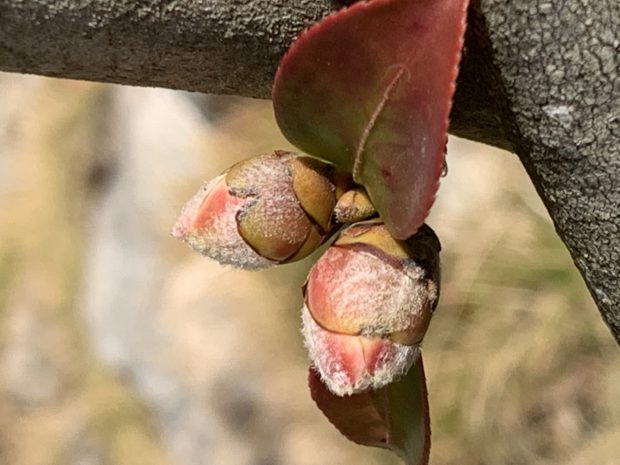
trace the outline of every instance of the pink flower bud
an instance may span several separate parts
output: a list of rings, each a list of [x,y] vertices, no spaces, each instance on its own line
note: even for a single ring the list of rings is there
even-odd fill
[[[408,345],[400,344],[378,336],[356,336],[338,333],[324,329],[316,323],[305,304],[302,311],[303,332],[306,345],[311,359],[327,387],[335,394],[341,396],[349,395],[372,389],[378,389],[390,383],[397,377],[406,373],[416,360],[419,355],[419,349],[417,345]]]
[[[186,204],[181,213],[171,232],[174,237],[182,240],[198,252],[223,264],[228,264],[247,269],[256,269],[269,266],[274,262],[260,255],[249,246],[241,236],[238,229],[236,218],[244,203],[244,199],[231,195],[225,181],[225,176],[221,175],[209,182]]]
[[[254,269],[304,258],[317,248],[332,230],[331,213],[336,202],[335,188],[331,180],[332,171],[331,166],[312,158],[281,151],[257,157],[236,164],[225,173],[209,183],[186,205],[172,230],[172,235],[184,241],[197,251],[222,263],[248,269]]]
[[[429,226],[424,226],[408,241],[395,241],[383,224],[378,222],[365,222],[349,226],[311,269],[305,289],[306,301],[303,320],[305,340],[312,360],[327,386],[337,395],[344,395],[384,386],[408,370],[418,353],[417,345],[422,341],[438,298],[439,288],[439,242]]]

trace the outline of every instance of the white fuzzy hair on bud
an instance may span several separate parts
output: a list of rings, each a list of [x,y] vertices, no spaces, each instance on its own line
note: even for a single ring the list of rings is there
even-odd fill
[[[249,270],[265,268],[275,263],[259,255],[246,243],[239,233],[236,220],[237,213],[243,207],[242,203],[228,203],[223,211],[218,213],[208,228],[197,228],[192,225],[202,204],[214,188],[224,179],[224,174],[215,178],[205,185],[199,191],[184,207],[180,216],[171,231],[172,236],[185,242],[198,252],[223,264]]]
[[[364,334],[384,334],[408,329],[413,317],[420,315],[431,302],[437,299],[437,292],[433,287],[430,291],[424,276],[424,269],[412,262],[400,268],[396,268],[389,263],[365,251],[330,247],[319,260],[310,273],[307,293],[312,294],[314,281],[319,278],[324,283],[329,283],[328,303],[332,313],[330,317],[348,328],[359,327]],[[342,328],[335,328],[324,322],[321,316],[314,313],[315,318],[326,327],[337,330]],[[316,312],[316,306],[311,311]]]
[[[305,304],[302,310],[302,330],[305,344],[312,362],[320,375],[323,382],[332,393],[339,396],[345,396],[357,393],[381,388],[394,381],[407,372],[419,356],[420,352],[418,345],[402,345],[389,340],[362,336],[345,335],[331,332],[318,325]],[[381,348],[374,361],[372,372],[368,370],[369,361],[364,358],[363,340],[369,343],[381,344]]]

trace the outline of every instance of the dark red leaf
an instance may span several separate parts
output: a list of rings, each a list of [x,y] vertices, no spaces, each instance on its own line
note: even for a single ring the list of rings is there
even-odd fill
[[[273,94],[274,109],[279,126],[288,140],[309,154],[328,160],[353,173],[355,181],[365,186],[373,202],[393,235],[400,240],[410,237],[423,222],[434,200],[443,164],[450,107],[456,79],[466,21],[467,0],[372,0],[357,3],[326,18],[301,35],[283,59],[275,79]]]
[[[359,444],[390,449],[399,455],[407,465],[428,465],[430,445],[430,426],[427,391],[422,360],[420,356],[417,362],[404,377],[398,381],[378,390],[341,397],[332,394],[322,382],[317,372],[312,367],[309,372],[309,382],[312,398],[334,426],[347,438]]]

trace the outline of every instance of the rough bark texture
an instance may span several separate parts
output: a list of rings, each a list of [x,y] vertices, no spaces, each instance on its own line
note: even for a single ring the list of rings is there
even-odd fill
[[[618,74],[620,3],[616,0],[479,0],[473,2],[463,64],[453,111],[451,133],[515,151],[521,158],[609,327],[620,344],[620,78]],[[122,0],[83,0],[79,2],[48,0],[0,0],[0,69],[53,76],[268,98],[277,62],[297,33],[345,2],[318,0],[277,1],[269,0],[174,0],[154,2]]]

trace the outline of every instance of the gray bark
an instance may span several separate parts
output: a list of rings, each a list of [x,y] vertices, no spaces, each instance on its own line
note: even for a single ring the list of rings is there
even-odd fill
[[[451,133],[511,150],[520,156],[602,314],[620,344],[620,88],[618,57],[620,49],[620,3],[616,0],[473,0],[463,62],[452,114]],[[322,0],[173,0],[154,2],[124,0],[29,0],[0,0],[0,70],[129,84],[268,98],[276,64],[296,34],[345,2]]]

